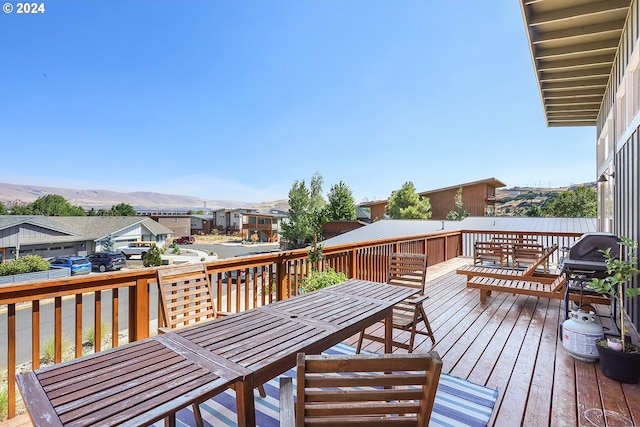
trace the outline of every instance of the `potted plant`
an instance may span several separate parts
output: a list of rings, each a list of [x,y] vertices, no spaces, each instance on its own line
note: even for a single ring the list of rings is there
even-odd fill
[[[637,265],[637,251],[638,243],[628,238],[623,237],[619,243],[619,256],[611,255],[611,248],[602,251],[605,260],[607,277],[600,279],[592,279],[590,286],[599,293],[608,295],[615,301],[618,308],[620,337],[599,340],[597,346],[600,362],[600,367],[604,375],[617,381],[636,384],[640,379],[640,348],[632,344],[625,339],[627,334],[625,300],[640,296],[640,288],[632,286],[631,279],[640,272]]]

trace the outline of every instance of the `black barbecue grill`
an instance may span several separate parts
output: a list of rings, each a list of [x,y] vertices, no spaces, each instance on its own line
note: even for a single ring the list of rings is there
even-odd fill
[[[585,293],[596,293],[586,286],[593,278],[604,278],[606,275],[606,262],[601,250],[605,250],[611,248],[610,254],[615,257],[619,257],[619,238],[613,234],[601,232],[584,233],[581,238],[575,242],[569,250],[562,263],[562,270],[567,276],[567,284],[565,294],[565,318],[568,317],[569,294],[577,292],[582,296]]]

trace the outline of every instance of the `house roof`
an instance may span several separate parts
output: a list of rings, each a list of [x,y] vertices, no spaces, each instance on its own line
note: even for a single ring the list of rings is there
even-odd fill
[[[526,29],[526,33],[546,120],[548,126],[574,126],[595,125],[612,69],[630,5],[630,0],[521,0],[521,9]]]
[[[556,218],[534,217],[468,217],[461,221],[417,220],[381,220],[323,241],[323,245],[328,246],[361,242],[380,239],[421,235],[444,230],[449,231],[462,230],[532,232],[572,232],[583,233],[597,231],[597,218]]]
[[[493,177],[485,179],[471,182],[464,183],[442,188],[421,192],[417,193],[422,196],[428,195],[433,193],[455,189],[481,184],[485,184],[493,187],[498,188],[506,186],[507,185]],[[369,207],[387,203],[389,201],[386,199],[382,200],[379,200],[361,203],[358,205],[364,207]]]
[[[69,236],[73,236],[73,240],[95,240],[135,224],[142,223],[152,233],[156,235],[173,234],[172,230],[147,217],[135,216],[57,216],[24,215],[18,216],[6,215],[8,216],[0,216],[0,230],[21,224],[26,223],[60,232]],[[60,241],[64,241],[64,236],[59,236]],[[38,242],[42,242],[44,238],[39,237]]]
[[[428,191],[417,193],[422,196],[438,192],[446,191],[454,189],[462,188],[471,186],[476,185],[484,184],[495,188],[499,188],[507,185],[493,177],[486,179],[465,183],[461,184]]]

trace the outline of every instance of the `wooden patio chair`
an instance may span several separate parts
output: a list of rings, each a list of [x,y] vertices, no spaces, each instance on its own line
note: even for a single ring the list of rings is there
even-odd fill
[[[189,263],[176,267],[156,270],[156,275],[159,292],[159,298],[164,328],[158,328],[159,332],[165,332],[201,321],[209,320],[229,313],[217,311],[213,298],[213,291],[209,275],[204,264],[200,263]],[[266,397],[266,392],[263,385],[258,385],[260,397]],[[194,404],[194,414],[199,414],[199,409]]]
[[[393,309],[393,328],[411,332],[410,339],[408,344],[394,340],[392,344],[399,348],[407,349],[409,353],[413,352],[415,337],[417,333],[430,337],[431,341],[435,345],[435,338],[422,303],[429,297],[424,294],[426,279],[426,275],[428,256],[422,254],[392,253],[389,258],[389,262],[387,283],[415,288],[417,292],[414,296],[395,305]],[[364,329],[360,335],[357,346],[357,353],[360,353],[364,337],[377,342],[384,342],[384,338],[367,333]],[[417,328],[421,321],[425,325],[426,331]]]
[[[157,270],[156,275],[159,292],[162,320],[165,328],[159,328],[160,332],[189,325],[201,321],[215,318],[224,313],[218,313],[214,303],[212,286],[204,264],[198,263],[189,263],[180,266]]]
[[[292,377],[280,377],[280,427],[306,427],[321,426],[344,427],[358,425],[375,426],[428,426],[442,367],[442,362],[437,352],[423,354],[320,355],[308,356],[303,353],[297,354],[297,400],[294,405]]]

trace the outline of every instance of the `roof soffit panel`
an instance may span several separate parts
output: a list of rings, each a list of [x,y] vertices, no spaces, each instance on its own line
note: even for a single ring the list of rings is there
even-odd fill
[[[521,9],[527,32],[531,55],[537,78],[541,99],[548,125],[594,125],[598,112],[593,110],[601,105],[613,64],[628,11],[630,0],[521,0]],[[588,97],[588,101],[577,99],[571,103],[571,97]],[[552,103],[552,99],[561,99],[561,103],[556,102]],[[560,104],[568,108],[557,108]]]

